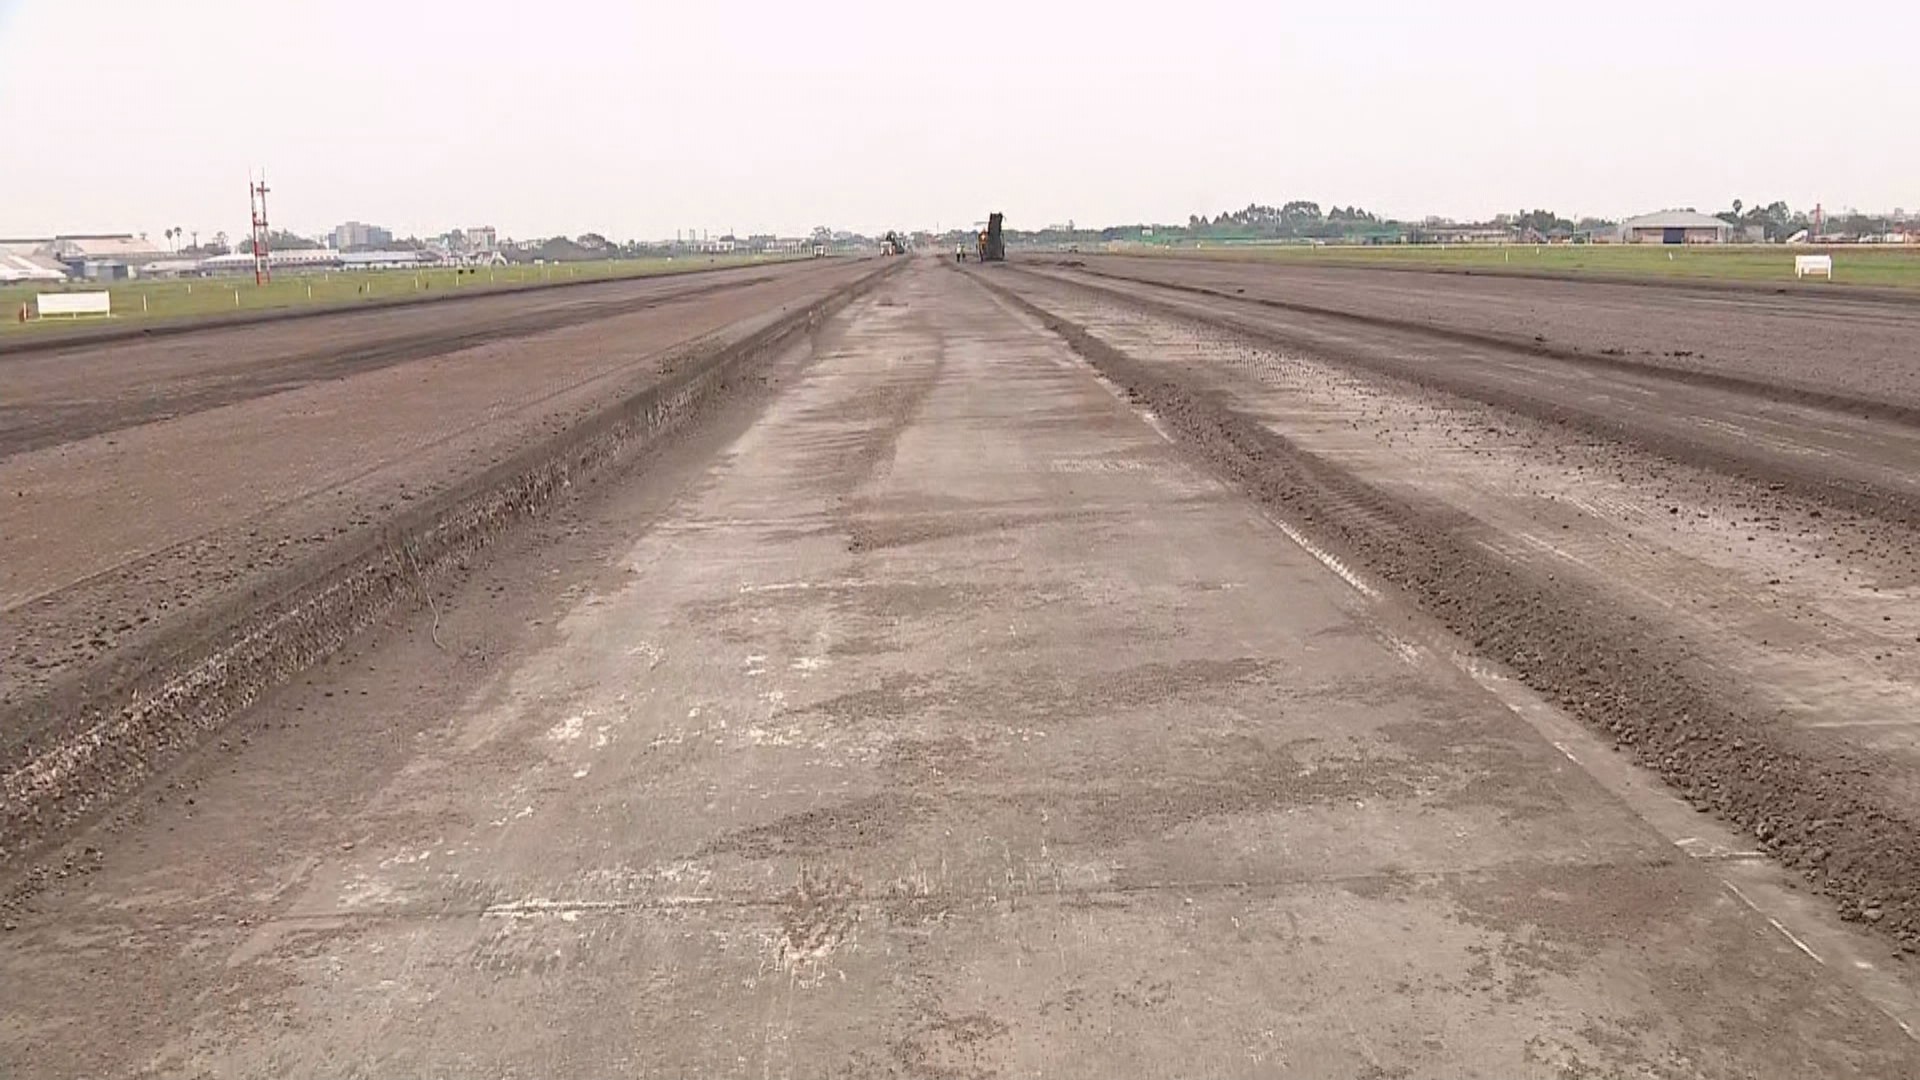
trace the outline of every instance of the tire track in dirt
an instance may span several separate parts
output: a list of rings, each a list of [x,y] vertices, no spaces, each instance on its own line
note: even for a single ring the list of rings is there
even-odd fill
[[[1920,827],[1911,808],[1892,802],[1874,782],[1872,756],[1793,727],[1718,675],[1683,643],[1662,636],[1594,590],[1567,581],[1544,578],[1474,542],[1472,520],[1442,507],[1412,505],[1294,444],[1216,395],[1193,389],[1172,367],[1127,355],[1003,285],[976,274],[975,280],[1037,317],[1098,370],[1156,416],[1184,445],[1255,501],[1285,514],[1313,535],[1400,589],[1481,655],[1512,668],[1530,687],[1613,739],[1699,809],[1713,811],[1756,837],[1762,846],[1834,899],[1844,916],[1871,922],[1907,949],[1920,947]]]

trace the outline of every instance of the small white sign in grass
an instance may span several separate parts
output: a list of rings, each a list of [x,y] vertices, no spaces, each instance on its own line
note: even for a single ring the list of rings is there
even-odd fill
[[[1830,282],[1833,278],[1833,259],[1831,255],[1796,255],[1795,260],[1795,271],[1796,279],[1801,279],[1811,275],[1824,275]]]
[[[74,317],[111,315],[111,304],[110,293],[106,291],[84,292],[41,293],[36,295],[36,307],[39,317],[59,316]]]

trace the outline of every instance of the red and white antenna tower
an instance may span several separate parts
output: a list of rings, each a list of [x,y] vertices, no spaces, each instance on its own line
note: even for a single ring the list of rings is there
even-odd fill
[[[267,212],[267,196],[268,190],[263,169],[257,182],[250,175],[250,207],[251,211],[254,264],[257,285],[264,284],[270,281],[271,275],[268,257],[269,247],[269,232]]]

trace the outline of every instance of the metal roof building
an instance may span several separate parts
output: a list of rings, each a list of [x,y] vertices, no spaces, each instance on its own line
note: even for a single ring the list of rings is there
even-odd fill
[[[269,249],[267,261],[270,269],[318,269],[341,266],[341,257],[339,253],[326,249],[291,249],[275,250]],[[252,271],[255,260],[251,252],[237,251],[224,255],[211,257],[198,261],[198,272],[210,274]]]
[[[341,268],[346,269],[410,268],[429,265],[438,260],[428,252],[401,249],[352,252],[342,252],[339,257]]]
[[[56,282],[65,280],[68,276],[58,263],[28,254],[0,249],[0,283],[33,282]]]
[[[65,263],[86,260],[116,260],[126,262],[148,261],[166,256],[166,252],[143,237],[137,237],[131,234],[76,234],[58,236],[48,243],[46,250]]]
[[[1629,219],[1618,225],[1618,236],[1621,243],[1664,244],[1728,243],[1732,238],[1735,227],[1718,218],[1688,210],[1669,210]]]
[[[201,266],[201,260],[196,258],[176,258],[157,260],[140,265],[137,269],[140,277],[178,277],[199,273]]]

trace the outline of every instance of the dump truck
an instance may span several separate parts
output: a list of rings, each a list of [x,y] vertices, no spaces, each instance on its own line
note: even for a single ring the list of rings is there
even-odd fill
[[[1006,256],[1003,234],[1003,213],[995,212],[990,214],[987,228],[979,233],[977,242],[979,262],[1005,261]]]

